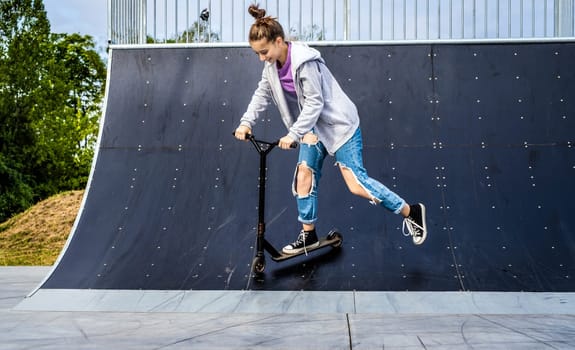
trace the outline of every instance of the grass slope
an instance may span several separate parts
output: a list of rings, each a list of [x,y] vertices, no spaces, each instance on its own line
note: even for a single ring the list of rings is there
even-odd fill
[[[6,266],[23,265],[52,265],[58,256],[70,232],[79,209],[84,191],[69,191],[51,197],[37,204],[26,211],[13,217],[0,225],[0,265]]]

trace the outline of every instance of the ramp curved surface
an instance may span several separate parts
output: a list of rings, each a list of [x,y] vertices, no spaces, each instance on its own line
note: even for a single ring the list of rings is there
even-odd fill
[[[268,259],[265,278],[257,281],[250,276],[257,220],[258,158],[252,147],[231,137],[260,77],[262,65],[248,47],[111,47],[106,106],[98,149],[84,204],[65,250],[41,289],[226,290],[423,291],[535,291],[564,292],[575,291],[575,153],[573,148],[575,124],[575,44],[568,42],[508,44],[439,44],[318,46],[332,71],[359,109],[365,145],[365,164],[370,173],[411,202],[424,202],[428,210],[429,238],[423,246],[415,247],[401,232],[401,218],[348,193],[337,169],[326,162],[321,186],[319,230],[326,231],[337,226],[345,237],[341,251],[325,251],[279,264]],[[298,231],[297,214],[290,187],[298,152],[274,150],[268,159],[267,232],[270,241],[279,247],[293,239]],[[273,105],[254,131],[260,138],[275,139],[286,133]]]

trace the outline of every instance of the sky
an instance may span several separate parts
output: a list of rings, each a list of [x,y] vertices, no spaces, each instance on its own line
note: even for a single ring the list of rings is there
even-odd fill
[[[43,0],[44,4],[51,26],[52,33],[78,33],[84,35],[91,35],[96,41],[98,51],[105,51],[107,39],[107,0]]]

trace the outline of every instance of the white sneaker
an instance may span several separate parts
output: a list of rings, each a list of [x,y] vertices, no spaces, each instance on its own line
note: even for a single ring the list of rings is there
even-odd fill
[[[305,251],[310,248],[316,248],[319,244],[315,229],[311,231],[306,231],[302,230],[298,236],[296,241],[284,247],[282,250],[283,253],[291,255],[300,253],[303,251]]]
[[[425,240],[427,236],[426,217],[425,207],[423,204],[419,203],[420,204],[410,205],[410,215],[404,219],[403,224],[402,231],[405,236],[411,236],[415,245],[421,245]],[[406,234],[405,230],[406,226],[408,231]]]

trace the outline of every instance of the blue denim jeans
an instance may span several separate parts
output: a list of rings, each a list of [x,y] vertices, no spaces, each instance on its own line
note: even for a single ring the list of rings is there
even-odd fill
[[[378,181],[369,177],[366,170],[363,165],[362,154],[363,142],[360,128],[358,128],[352,137],[342,146],[335,152],[336,164],[343,168],[349,169],[354,175],[359,185],[363,187],[365,191],[373,197],[372,204],[378,204],[397,214],[399,214],[406,202],[400,197]],[[320,141],[315,144],[301,144],[299,152],[298,166],[302,164],[306,165],[313,173],[311,191],[305,196],[298,195],[296,190],[297,186],[296,182],[297,170],[295,175],[292,189],[297,201],[298,211],[298,219],[301,223],[308,224],[313,224],[317,219],[318,194],[319,182],[324,159],[329,154],[323,145]]]

